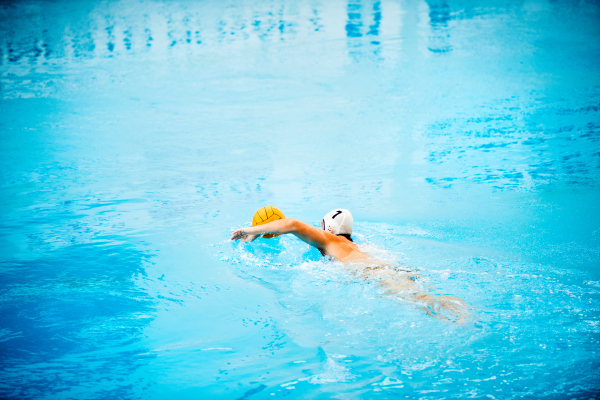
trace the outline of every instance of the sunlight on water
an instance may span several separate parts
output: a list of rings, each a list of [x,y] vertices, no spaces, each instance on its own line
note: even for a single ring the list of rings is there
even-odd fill
[[[26,1],[2,1],[0,13],[0,398],[424,398],[594,398],[599,396],[600,200],[600,9],[594,1],[357,0],[339,1]],[[369,275],[358,266],[333,261],[291,236],[248,243],[229,242],[232,230],[247,225],[256,209],[271,204],[315,227],[334,206],[350,209],[356,222],[353,237],[362,249],[388,266]],[[375,275],[383,270],[419,291],[457,297],[468,305],[468,316],[456,323],[434,318],[405,289],[392,294]]]

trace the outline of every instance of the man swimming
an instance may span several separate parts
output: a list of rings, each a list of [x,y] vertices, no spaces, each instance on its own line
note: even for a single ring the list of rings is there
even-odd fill
[[[316,228],[294,218],[287,218],[252,227],[244,228],[236,230],[232,235],[231,240],[240,240],[248,242],[255,240],[258,236],[271,233],[280,234],[293,234],[303,241],[316,248],[324,255],[330,256],[344,263],[351,261],[361,261],[366,260],[370,257],[360,251],[358,247],[351,239],[353,220],[351,213],[347,210],[343,209],[337,209],[328,213],[321,222],[322,226],[322,231]]]
[[[253,241],[262,234],[292,234],[320,251],[322,255],[332,257],[350,267],[354,273],[361,275],[364,279],[376,281],[384,290],[386,294],[404,300],[410,300],[425,309],[428,314],[440,318],[455,321],[463,321],[467,314],[467,305],[461,300],[455,297],[431,293],[431,289],[425,290],[418,283],[418,274],[406,268],[399,268],[391,266],[363,252],[352,240],[353,217],[347,209],[335,209],[325,215],[321,222],[322,230],[318,229],[294,218],[286,218],[256,226],[238,229],[232,235],[231,240]]]

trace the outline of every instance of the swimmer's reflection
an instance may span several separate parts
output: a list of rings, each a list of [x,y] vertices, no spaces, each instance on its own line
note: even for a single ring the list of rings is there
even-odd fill
[[[324,256],[328,256],[346,264],[352,272],[368,281],[377,283],[384,291],[388,295],[402,300],[409,301],[424,309],[428,315],[441,319],[457,322],[464,322],[469,314],[469,306],[460,299],[452,296],[436,294],[419,280],[419,275],[414,271],[404,268],[396,268],[364,253],[359,248],[351,238],[353,218],[350,212],[344,209],[336,209],[326,214],[322,221],[322,231],[316,228],[293,218],[283,219],[255,226],[236,230],[232,235],[231,240],[240,240],[249,242],[264,234],[293,234],[301,240],[318,249]]]

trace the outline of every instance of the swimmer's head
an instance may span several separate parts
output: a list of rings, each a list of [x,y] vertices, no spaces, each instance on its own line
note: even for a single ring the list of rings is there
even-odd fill
[[[323,229],[335,235],[341,235],[348,236],[352,234],[353,218],[351,214],[348,210],[344,209],[335,209],[330,212],[326,214],[322,221],[322,225]]]

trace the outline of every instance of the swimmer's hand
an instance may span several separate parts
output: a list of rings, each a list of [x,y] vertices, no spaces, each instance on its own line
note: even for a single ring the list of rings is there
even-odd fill
[[[252,232],[253,228],[251,227],[247,227],[249,228],[244,228],[236,230],[232,235],[231,240],[240,240],[240,239],[245,242],[249,242],[253,241],[259,236],[261,235],[257,234],[253,234]]]

